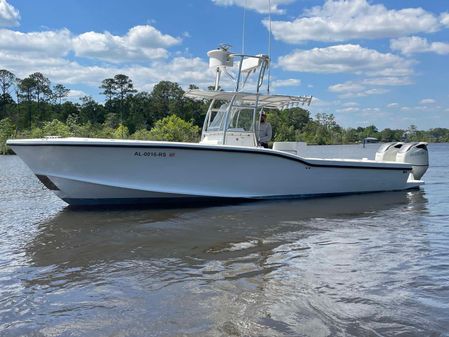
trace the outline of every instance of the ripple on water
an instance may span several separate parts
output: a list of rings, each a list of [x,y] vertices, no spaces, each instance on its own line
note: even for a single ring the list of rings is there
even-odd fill
[[[0,335],[87,336],[121,335],[128,336],[447,336],[449,325],[447,319],[449,291],[449,206],[448,189],[449,146],[430,146],[434,164],[425,177],[427,183],[421,191],[353,196],[324,199],[259,203],[199,209],[71,211],[51,193],[44,189],[17,157],[0,157]],[[355,151],[351,146],[344,151]]]

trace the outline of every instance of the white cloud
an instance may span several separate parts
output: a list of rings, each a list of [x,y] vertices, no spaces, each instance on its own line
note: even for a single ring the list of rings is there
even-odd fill
[[[394,103],[389,103],[387,106],[387,108],[397,108],[399,107],[399,103],[393,102]]]
[[[345,113],[352,112],[356,112],[360,111],[360,108],[356,107],[344,107],[346,108],[342,108],[336,109],[336,112],[341,112]]]
[[[363,108],[362,111],[367,112],[380,112],[380,109],[376,107],[365,107],[367,108]]]
[[[373,89],[369,89],[364,92],[359,94],[358,96],[362,96],[377,95],[383,94],[388,92],[389,90],[382,88],[371,88]]]
[[[182,39],[173,37],[169,35],[165,35],[152,26],[147,25],[137,26],[130,29],[126,35],[122,36],[117,36],[107,32],[102,33],[92,32],[86,32],[74,38],[73,43],[75,54],[79,56],[99,59],[113,63],[120,63],[126,61],[145,61],[167,57],[168,52],[165,48],[179,44]]]
[[[363,92],[367,88],[359,83],[355,83],[350,81],[349,82],[341,83],[329,86],[329,91],[340,94],[358,93]]]
[[[425,98],[427,99],[422,99],[420,102],[421,105],[425,105],[434,104],[437,102],[435,100],[430,98]]]
[[[429,42],[427,39],[415,36],[405,37],[394,39],[390,41],[390,49],[399,51],[403,54],[409,54],[418,53],[431,52],[443,55],[445,54],[449,54],[449,43],[439,42]]]
[[[304,41],[342,41],[354,39],[374,39],[390,37],[396,37],[423,32],[427,33],[436,31],[441,28],[441,23],[447,24],[449,20],[446,14],[440,19],[421,8],[406,8],[399,10],[388,9],[382,4],[371,4],[366,0],[327,0],[322,7],[318,6],[305,11],[302,15],[292,21],[272,21],[272,31],[275,38],[288,43],[300,43]],[[264,23],[267,28],[269,23],[265,19]]]
[[[208,63],[198,58],[178,56],[167,59],[161,58],[155,59],[145,54],[160,49],[164,50],[161,54],[167,53],[166,47],[180,43],[179,39],[161,33],[152,27],[148,26],[138,26],[133,28],[124,36],[116,36],[94,33],[93,39],[88,33],[75,36],[68,30],[23,33],[5,29],[0,30],[0,61],[1,67],[10,70],[19,78],[23,78],[34,72],[41,72],[54,83],[61,83],[66,85],[83,84],[97,88],[103,79],[122,72],[132,78],[138,90],[150,90],[154,84],[162,80],[176,81],[182,85],[193,83],[205,87],[213,82],[213,76],[209,74]],[[91,65],[84,65],[75,59],[69,58],[72,52],[92,57]],[[94,41],[97,37],[100,41],[104,38],[106,45],[99,48],[95,58]],[[99,61],[109,60],[114,61],[113,65]],[[111,52],[109,56],[105,55],[107,51]],[[92,42],[91,46],[86,42]]]
[[[0,50],[9,53],[32,53],[37,57],[59,57],[64,56],[73,51],[76,56],[85,57],[115,63],[149,62],[151,60],[160,59],[165,57],[169,54],[167,48],[179,44],[182,39],[163,34],[152,26],[146,25],[132,27],[125,36],[116,36],[107,32],[103,33],[89,32],[75,36],[67,29],[55,31],[30,32],[26,33],[5,29],[0,29]]]
[[[209,71],[208,63],[197,57],[192,58],[182,57],[176,57],[169,61],[163,61],[151,64],[151,67],[132,67],[129,72],[131,77],[136,79],[137,83],[142,83],[145,90],[150,90],[153,84],[163,80],[175,82],[185,86],[189,84],[194,84],[204,88],[213,84],[213,74]]]
[[[301,84],[301,80],[297,79],[281,79],[279,80],[275,80],[271,82],[271,85],[276,88],[281,87],[291,87],[298,86]]]
[[[359,103],[355,102],[346,102],[342,104],[345,107],[358,107],[359,105]]]
[[[18,26],[19,24],[20,18],[20,14],[18,10],[16,9],[5,0],[0,0],[0,27],[11,26]]]
[[[444,26],[449,27],[449,12],[445,12],[440,15],[440,20],[441,24],[446,25]]]
[[[315,109],[313,108],[322,108],[333,107],[338,103],[334,101],[328,101],[321,99],[317,97],[313,97],[312,104],[311,102],[310,109],[313,110]]]
[[[388,92],[388,90],[384,88],[366,86],[363,82],[359,82],[347,81],[349,82],[341,83],[329,86],[328,91],[338,94],[341,98],[354,97],[361,97],[373,95],[379,95]]]
[[[213,0],[211,1],[217,5],[224,6],[233,6],[233,5],[253,10],[259,13],[265,14],[269,13],[269,4],[268,0]],[[285,13],[285,10],[279,8],[278,6],[291,3],[295,0],[271,0],[271,12],[277,14],[281,14]]]
[[[348,73],[365,74],[371,76],[382,76],[386,77],[399,76],[409,76],[414,72],[411,68],[412,62],[403,58],[389,53],[381,53],[375,50],[363,48],[359,45],[348,44],[344,45],[339,45],[323,48],[316,48],[309,50],[295,50],[290,54],[280,57],[278,61],[279,65],[283,70],[320,73]]]
[[[370,78],[363,80],[363,84],[371,85],[386,86],[397,86],[408,85],[413,83],[411,79],[410,78],[406,76],[402,77],[391,77],[385,76],[387,77]]]
[[[83,91],[79,90],[71,89],[70,90],[67,96],[67,100],[74,101],[75,101],[82,97],[87,96],[89,95]]]
[[[366,78],[361,80],[355,81],[349,81],[332,85],[328,89],[329,91],[337,94],[341,97],[360,97],[372,95],[376,95],[383,94],[389,91],[384,86],[399,86],[411,84],[411,80],[407,77],[381,77],[377,78]],[[344,106],[351,107],[355,106],[353,103],[344,105]]]
[[[66,29],[55,31],[32,32],[26,33],[4,29],[0,29],[0,48],[3,52],[32,53],[37,57],[43,55],[51,57],[58,56],[64,56],[72,49],[71,37],[71,33]]]
[[[0,60],[2,60],[2,66],[12,72],[18,77],[23,78],[34,72],[41,72],[46,76],[54,83],[61,83],[67,85],[79,84],[80,83],[97,88],[103,79],[114,76],[115,74],[122,73],[128,75],[133,81],[138,90],[151,90],[152,86],[162,80],[173,81],[185,86],[192,83],[204,87],[212,84],[213,80],[213,76],[209,73],[208,64],[199,58],[194,58],[176,57],[169,61],[162,61],[154,62],[147,66],[136,65],[126,66],[84,66],[77,62],[68,60],[62,57],[54,58],[37,58],[32,55],[17,54],[7,55],[2,51],[0,51]]]

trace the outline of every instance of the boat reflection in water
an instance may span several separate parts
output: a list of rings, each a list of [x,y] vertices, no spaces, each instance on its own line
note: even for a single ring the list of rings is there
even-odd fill
[[[36,265],[86,266],[100,262],[125,260],[135,258],[145,258],[184,257],[188,255],[209,256],[208,252],[212,252],[233,242],[262,238],[279,234],[286,235],[291,232],[307,235],[311,233],[307,228],[312,224],[326,227],[327,219],[344,223],[368,217],[376,212],[400,210],[410,207],[416,212],[425,210],[424,191],[390,192],[315,199],[279,201],[263,201],[255,203],[197,209],[164,209],[154,210],[142,209],[78,210],[64,209],[53,219],[40,225],[39,233],[27,248],[29,256]]]
[[[408,191],[305,200],[261,202],[200,209],[81,211],[64,210],[53,219],[40,225],[38,234],[27,246],[25,250],[30,265],[29,274],[22,282],[24,288],[21,293],[29,295],[46,321],[38,323],[52,328],[40,331],[61,335],[65,331],[77,331],[84,335],[114,334],[118,331],[130,335],[191,335],[199,336],[222,335],[271,335],[333,336],[343,331],[360,336],[377,329],[375,325],[392,328],[415,329],[403,323],[412,321],[425,325],[427,317],[405,310],[397,313],[397,307],[408,308],[401,286],[420,277],[420,268],[412,269],[417,275],[410,275],[410,268],[404,268],[404,263],[415,265],[428,246],[425,227],[419,219],[426,212],[427,202],[423,191]]]

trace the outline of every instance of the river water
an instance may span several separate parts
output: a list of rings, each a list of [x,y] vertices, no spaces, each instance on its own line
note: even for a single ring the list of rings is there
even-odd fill
[[[73,210],[44,188],[17,156],[0,156],[0,336],[449,336],[449,144],[430,144],[431,167],[424,177],[426,184],[420,191],[371,194],[319,199],[251,203],[205,208],[146,210]],[[331,150],[356,157],[371,157],[375,148],[362,149],[359,145],[336,147],[317,147],[313,150],[318,156]]]

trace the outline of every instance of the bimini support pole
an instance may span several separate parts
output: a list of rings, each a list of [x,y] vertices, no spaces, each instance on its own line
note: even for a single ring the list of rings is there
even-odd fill
[[[216,92],[219,88],[219,86],[221,74],[221,70],[218,66],[216,69],[216,75],[214,89]]]

